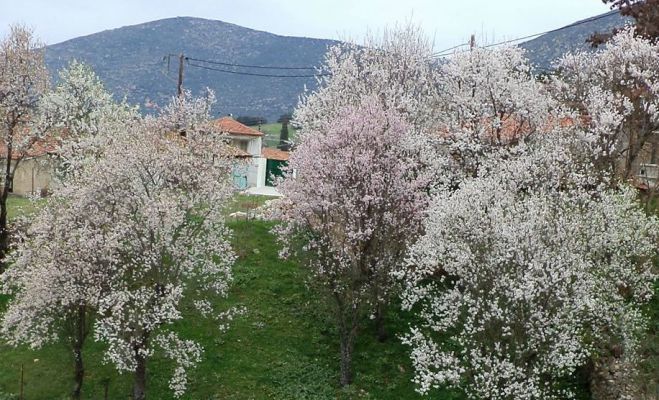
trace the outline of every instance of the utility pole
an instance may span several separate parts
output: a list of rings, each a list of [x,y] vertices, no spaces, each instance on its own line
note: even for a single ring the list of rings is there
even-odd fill
[[[472,52],[476,45],[475,39],[475,35],[473,33],[470,38],[469,44],[470,46],[470,52],[471,50]]]
[[[179,98],[182,97],[183,85],[183,80],[184,60],[185,58],[183,53],[180,53],[179,57],[179,61],[178,80],[177,93]]]

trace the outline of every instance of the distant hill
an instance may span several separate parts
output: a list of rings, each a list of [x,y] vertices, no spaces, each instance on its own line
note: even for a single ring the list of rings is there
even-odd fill
[[[176,93],[178,62],[176,57],[171,58],[169,68],[163,56],[182,53],[191,58],[213,60],[231,64],[298,67],[320,65],[327,48],[338,42],[330,40],[280,36],[219,21],[188,17],[180,17],[154,21],[105,31],[48,46],[46,52],[46,62],[53,76],[73,58],[90,64],[117,99],[126,96],[131,103],[143,106],[149,103],[165,104]],[[277,78],[240,75],[201,69],[186,64],[184,86],[197,94],[207,86],[215,90],[218,102],[213,112],[218,115],[234,114],[238,115],[261,116],[273,122],[279,115],[293,110],[305,86],[310,89],[316,88],[315,78]],[[594,32],[609,32],[613,28],[623,26],[627,20],[617,12],[610,12],[574,24],[568,28],[543,35],[521,44],[533,64],[542,69],[550,68],[552,62],[567,52],[590,47],[585,41]],[[235,68],[229,66],[205,64],[212,68],[261,74],[282,75],[308,75],[314,72],[306,70],[290,70]]]
[[[101,32],[48,46],[46,52],[46,62],[53,76],[73,58],[90,64],[117,98],[126,97],[132,103],[142,105],[152,102],[162,105],[176,92],[178,65],[178,58],[172,58],[168,69],[163,57],[168,54],[184,53],[187,57],[237,64],[276,66],[319,66],[328,47],[337,42],[329,40],[282,36],[246,28],[225,22],[191,17],[179,17],[160,20]],[[305,86],[315,88],[315,78],[275,78],[238,75],[194,68],[186,65],[183,85],[197,94],[207,86],[215,90],[218,102],[215,108],[216,114],[225,114],[263,116],[273,121],[281,114],[292,110]],[[244,72],[281,75],[310,75],[314,71],[300,70],[266,70],[239,68]],[[228,66],[208,65],[213,68],[239,70]]]
[[[590,45],[586,41],[593,33],[606,33],[610,32],[615,28],[624,26],[626,22],[634,21],[626,17],[621,16],[618,11],[612,11],[584,20],[575,22],[573,25],[560,30],[542,35],[532,40],[520,44],[521,47],[527,50],[527,56],[531,63],[542,69],[550,69],[552,62],[559,59],[562,55],[579,50],[585,50],[590,49]]]

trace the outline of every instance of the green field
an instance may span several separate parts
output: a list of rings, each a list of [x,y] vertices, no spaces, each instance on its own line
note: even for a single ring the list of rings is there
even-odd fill
[[[265,133],[264,140],[265,144],[269,147],[276,147],[279,142],[281,127],[282,127],[281,123],[271,123],[267,124],[261,125],[261,131]],[[294,140],[297,134],[296,130],[289,123],[289,140]]]

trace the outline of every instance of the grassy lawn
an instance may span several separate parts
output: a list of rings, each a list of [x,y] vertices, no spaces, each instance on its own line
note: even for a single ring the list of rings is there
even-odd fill
[[[270,200],[275,199],[274,197],[257,195],[252,195],[237,193],[229,203],[227,209],[227,213],[240,212],[247,212],[255,209],[263,205],[266,201]]]
[[[8,199],[8,218],[10,222],[17,217],[24,215],[28,215],[32,213],[38,208],[39,204],[42,200],[33,201],[25,197],[14,195],[10,195]]]

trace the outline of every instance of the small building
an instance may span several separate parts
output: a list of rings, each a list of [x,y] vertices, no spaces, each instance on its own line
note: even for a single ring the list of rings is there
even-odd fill
[[[15,194],[24,196],[31,195],[44,195],[52,190],[56,182],[54,174],[56,161],[54,157],[58,146],[57,142],[52,139],[44,139],[36,143],[24,154],[17,152],[12,154],[12,164],[13,176],[10,185],[10,192]],[[4,184],[5,175],[4,170],[6,166],[7,149],[4,145],[0,144],[0,155],[2,170],[0,173],[0,184]]]
[[[226,134],[230,145],[241,152],[241,158],[245,159],[246,163],[238,163],[234,166],[233,176],[234,183],[238,189],[246,189],[249,187],[261,187],[265,185],[265,175],[266,165],[265,160],[261,158],[262,141],[264,134],[237,121],[232,118],[227,116],[215,120],[213,124],[216,130]]]
[[[218,131],[227,134],[229,145],[235,149],[236,157],[246,161],[236,163],[233,173],[234,183],[237,189],[260,188],[274,185],[275,178],[282,175],[284,166],[288,163],[289,152],[274,148],[263,147],[263,133],[245,125],[229,117],[222,117],[214,122],[214,128]]]

